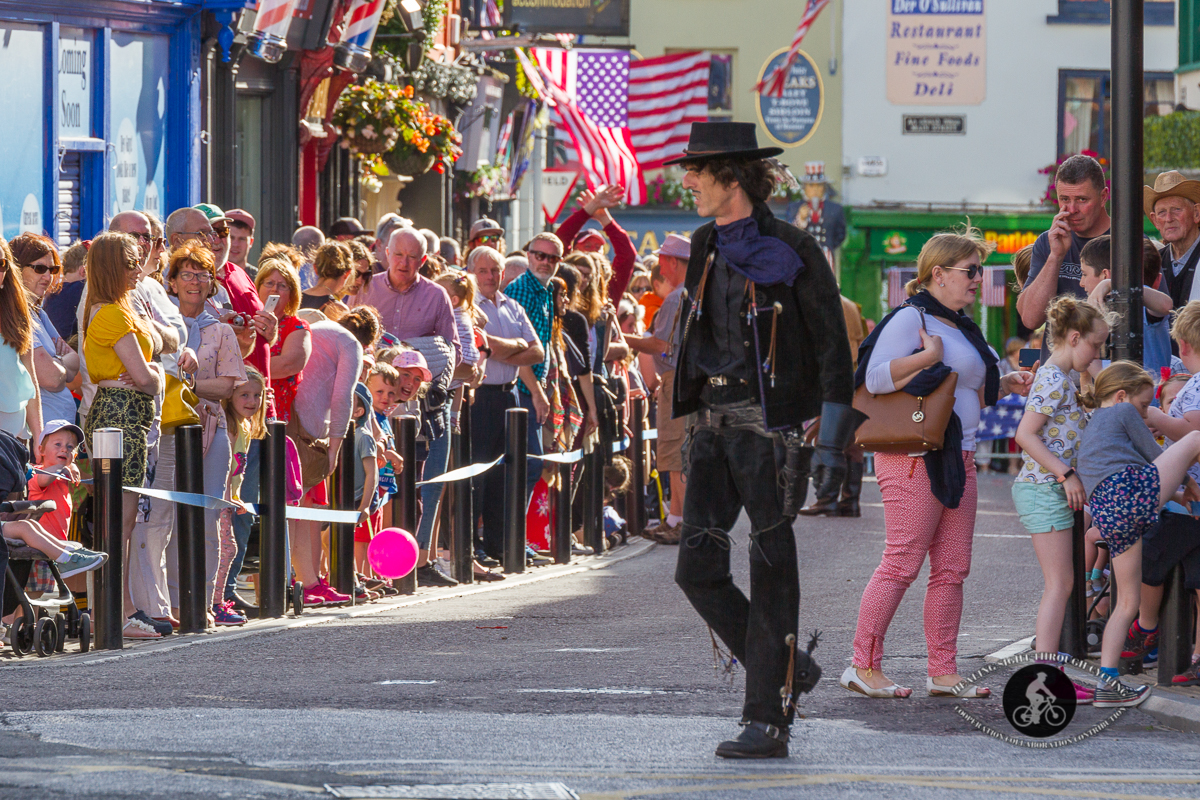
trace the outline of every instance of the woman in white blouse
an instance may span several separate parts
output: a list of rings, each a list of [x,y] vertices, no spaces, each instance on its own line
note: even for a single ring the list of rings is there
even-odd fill
[[[996,354],[987,344],[978,326],[962,311],[976,300],[982,277],[982,262],[995,247],[972,230],[961,233],[943,233],[930,238],[917,259],[918,276],[906,286],[910,301],[883,321],[862,346],[857,380],[874,395],[902,391],[913,379],[930,380],[924,371],[943,363],[958,375],[954,411],[961,428],[961,452],[950,453],[954,437],[947,435],[946,450],[930,454],[876,454],[875,469],[885,508],[886,544],[881,562],[864,591],[855,635],[853,664],[841,675],[841,686],[870,697],[909,697],[912,691],[882,674],[883,639],[902,597],[929,556],[930,573],[924,608],[928,658],[927,691],[933,696],[954,694],[952,688],[962,680],[956,669],[957,639],[962,610],[963,582],[969,571],[977,501],[974,458],[975,440],[981,409],[1003,394],[1027,391],[1030,375],[1019,371],[1000,378]],[[965,687],[957,697],[986,697],[991,693],[983,687]],[[953,419],[948,430],[957,430]]]

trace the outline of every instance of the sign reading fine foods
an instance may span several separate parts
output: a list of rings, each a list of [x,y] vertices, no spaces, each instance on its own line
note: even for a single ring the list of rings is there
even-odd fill
[[[986,88],[986,54],[984,0],[892,0],[887,19],[887,95],[889,102],[899,105],[976,105],[984,101]]]
[[[566,33],[607,36],[628,36],[630,31],[630,0],[507,0],[504,5],[503,18],[506,27],[519,28],[522,33]]]
[[[815,63],[807,53],[799,51],[798,56],[788,71],[782,96],[776,97],[760,94],[755,95],[759,120],[770,138],[777,144],[784,147],[796,147],[807,141],[815,131],[822,117],[824,96],[822,79]],[[787,47],[774,52],[764,65],[758,77],[759,82],[766,75],[771,73],[786,59]]]

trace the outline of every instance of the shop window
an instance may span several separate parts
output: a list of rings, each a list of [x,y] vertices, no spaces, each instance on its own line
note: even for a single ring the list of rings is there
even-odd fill
[[[166,123],[169,80],[169,39],[165,36],[134,34],[114,31],[112,35],[111,67],[110,73],[113,89],[109,109],[110,141],[115,150],[113,158],[112,191],[113,213],[132,209],[148,211],[163,219]]]
[[[37,26],[0,23],[0,71],[4,85],[4,107],[0,119],[0,139],[5,149],[4,178],[0,183],[0,233],[7,240],[23,232],[42,233],[46,226],[43,218],[45,153],[44,136],[45,121],[43,65],[45,36]]]
[[[1081,24],[1110,25],[1111,0],[1058,0],[1058,14],[1047,16],[1047,24]],[[1154,26],[1175,26],[1175,2],[1162,0],[1145,0],[1144,5],[1144,24]]]
[[[1108,71],[1059,70],[1059,96],[1058,155],[1065,156],[1089,150],[1109,158],[1111,130],[1111,81]],[[1162,116],[1172,112],[1174,105],[1174,80],[1171,73],[1144,73],[1144,116]],[[1075,3],[1083,0],[1068,0]]]
[[[708,98],[709,121],[728,121],[732,118],[733,110],[733,52],[714,52],[711,57]]]

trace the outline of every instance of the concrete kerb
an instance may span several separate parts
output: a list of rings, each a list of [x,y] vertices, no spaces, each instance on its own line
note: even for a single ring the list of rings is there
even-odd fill
[[[1168,687],[1154,685],[1152,694],[1138,707],[1169,727],[1186,732],[1200,733],[1200,699],[1194,698]],[[1034,637],[1031,636],[1008,645],[984,657],[985,662],[994,663],[1008,657],[1031,651]],[[1139,682],[1154,677],[1144,674],[1132,677]],[[1084,682],[1095,683],[1084,678],[1076,678]]]
[[[541,567],[538,571],[510,575],[502,582],[473,585],[465,588],[434,589],[418,597],[403,597],[377,601],[368,605],[326,609],[306,609],[302,616],[265,620],[255,620],[237,628],[219,628],[196,634],[181,635],[176,633],[162,639],[143,643],[120,651],[94,651],[87,653],[66,654],[48,658],[37,658],[32,655],[0,665],[0,671],[55,667],[87,666],[131,658],[164,653],[192,646],[229,641],[396,610],[442,600],[515,588],[535,583],[604,568],[647,552],[657,544],[648,540],[633,539],[618,551],[573,559],[572,564]]]

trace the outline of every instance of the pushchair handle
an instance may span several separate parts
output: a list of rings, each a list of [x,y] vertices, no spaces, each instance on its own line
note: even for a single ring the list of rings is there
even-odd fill
[[[0,502],[0,521],[37,520],[47,513],[54,512],[57,508],[56,502],[52,500],[37,501],[20,500]]]

